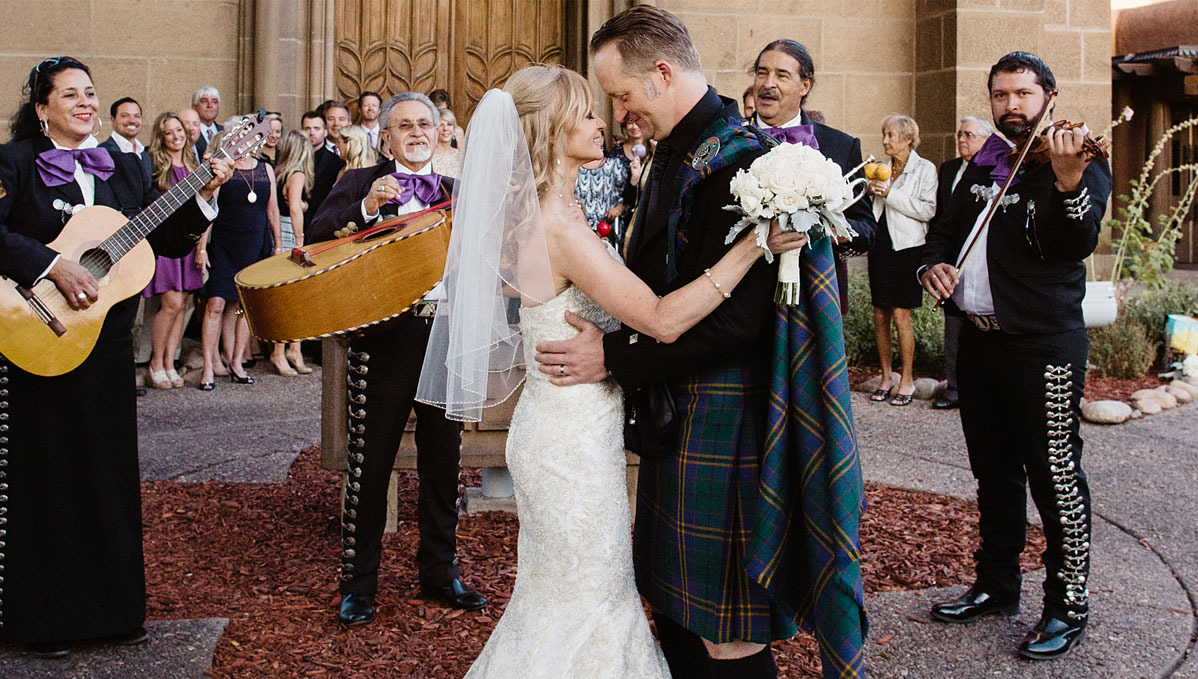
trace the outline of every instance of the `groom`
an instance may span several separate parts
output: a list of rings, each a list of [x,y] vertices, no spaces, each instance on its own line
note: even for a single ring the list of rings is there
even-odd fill
[[[625,328],[605,336],[593,325],[569,313],[566,318],[582,331],[575,339],[538,345],[539,369],[560,386],[594,382],[613,376],[626,391],[663,380],[671,386],[682,415],[683,432],[675,457],[641,461],[634,548],[638,588],[651,605],[661,645],[674,677],[777,677],[769,642],[792,636],[796,630],[742,565],[755,516],[769,387],[775,270],[763,260],[752,268],[730,299],[676,342],[666,345]],[[768,140],[745,126],[735,101],[720,97],[705,81],[699,57],[682,22],[668,12],[644,5],[629,9],[606,22],[591,39],[590,50],[595,76],[613,103],[616,123],[634,122],[658,142],[654,163],[633,220],[626,255],[627,266],[661,296],[700,276],[728,249],[724,238],[739,216],[721,208],[734,202],[728,188],[733,175],[765,152]]]

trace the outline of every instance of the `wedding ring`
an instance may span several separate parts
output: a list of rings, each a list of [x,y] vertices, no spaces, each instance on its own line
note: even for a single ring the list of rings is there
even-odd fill
[[[566,367],[564,364],[560,364],[562,365],[559,365],[559,375],[561,376],[565,376],[566,374]]]
[[[86,293],[81,291],[76,293],[76,298],[80,301],[85,301],[88,297]]]
[[[384,187],[382,186],[377,186],[376,188],[376,192],[380,192],[380,193],[384,191]]]

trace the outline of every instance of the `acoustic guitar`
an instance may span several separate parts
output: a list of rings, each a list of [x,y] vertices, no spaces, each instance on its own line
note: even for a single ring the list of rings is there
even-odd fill
[[[44,279],[31,288],[25,288],[7,277],[0,276],[0,354],[24,371],[47,377],[61,375],[78,367],[93,350],[109,310],[116,304],[139,293],[149,284],[155,271],[156,257],[145,237],[187,201],[192,199],[213,177],[209,161],[205,160],[200,166],[132,219],[128,219],[117,210],[104,206],[87,207],[74,213],[57,238],[47,245],[63,257],[84,266],[98,282],[98,300],[87,309],[73,310],[52,281]],[[235,160],[248,156],[263,144],[272,129],[261,108],[256,117],[247,118],[228,132],[213,157]]]
[[[446,261],[450,232],[448,201],[422,211],[393,218],[349,236],[276,255],[246,267],[236,274],[235,281],[252,335],[270,342],[287,342],[353,334],[396,317],[411,308],[441,280]]]

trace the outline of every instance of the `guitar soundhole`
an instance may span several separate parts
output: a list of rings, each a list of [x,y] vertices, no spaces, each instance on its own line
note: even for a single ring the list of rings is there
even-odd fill
[[[84,252],[79,261],[80,265],[86,268],[92,275],[97,280],[107,275],[112,267],[113,263],[108,254],[99,248],[94,248]]]
[[[391,236],[399,230],[395,227],[391,227],[389,228],[383,229],[377,232],[371,233],[359,240],[362,242],[367,242]]]

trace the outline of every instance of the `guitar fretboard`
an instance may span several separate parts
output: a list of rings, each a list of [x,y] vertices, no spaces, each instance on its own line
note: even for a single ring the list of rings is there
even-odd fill
[[[116,262],[141,241],[187,201],[193,198],[213,177],[209,163],[206,159],[199,167],[161,196],[105,240],[98,246],[110,257],[112,262]]]

